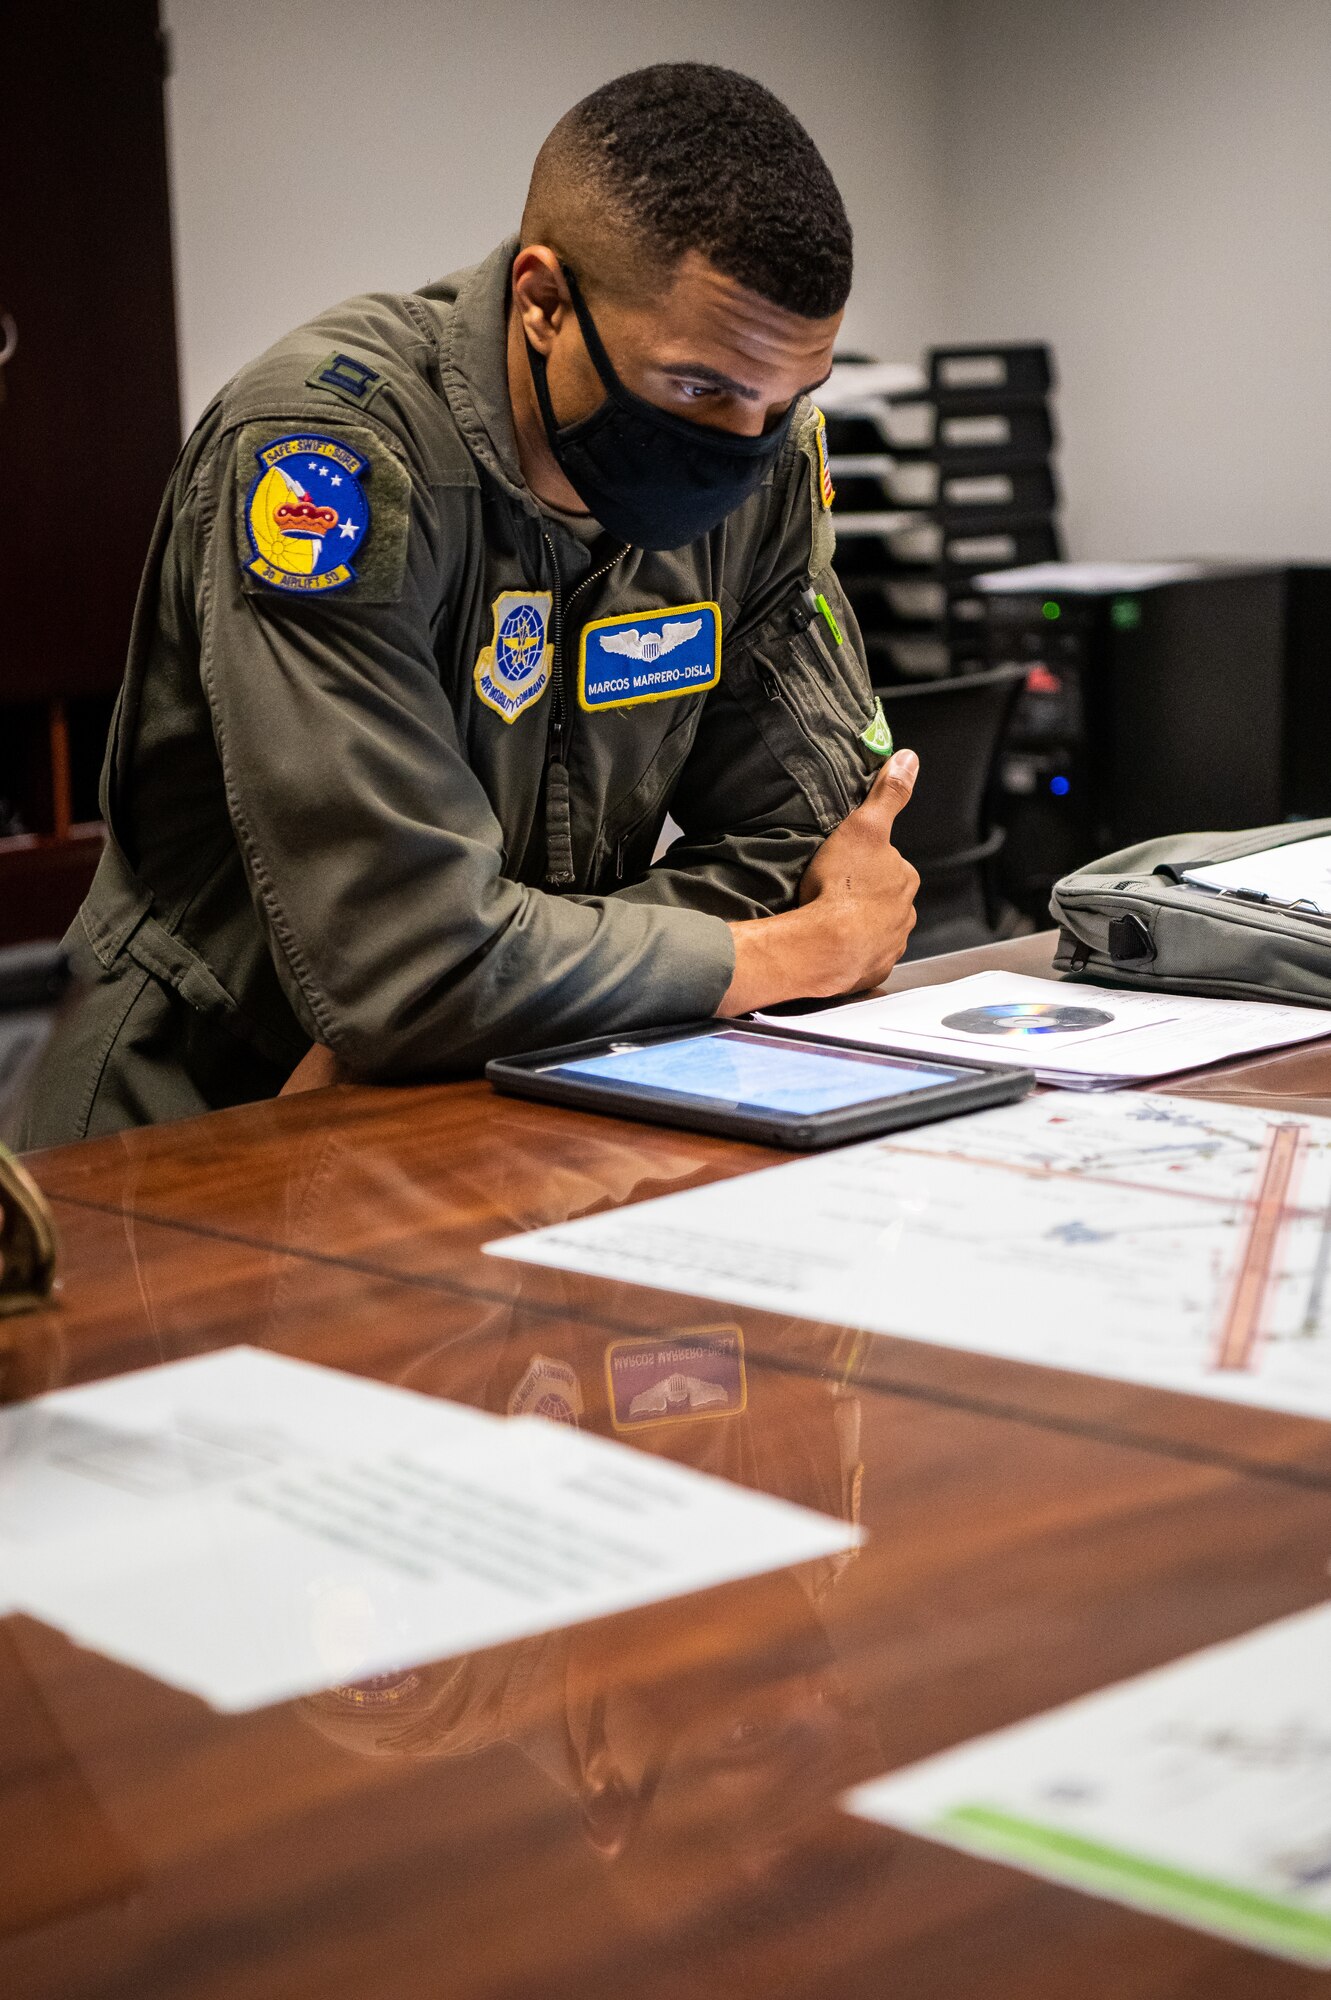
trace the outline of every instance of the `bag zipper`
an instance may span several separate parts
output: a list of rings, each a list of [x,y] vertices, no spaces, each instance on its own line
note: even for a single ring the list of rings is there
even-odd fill
[[[1257,902],[1225,892],[1213,892],[1215,904],[1225,910],[1227,920],[1233,927],[1298,937],[1300,926],[1307,926],[1305,940],[1309,945],[1331,946],[1331,938],[1317,934],[1316,926],[1331,926],[1331,917],[1278,904]],[[1098,904],[1103,900],[1139,908],[1143,901],[1150,903],[1150,897],[1125,890],[1075,899],[1065,898],[1061,906],[1069,913],[1062,920],[1066,928],[1069,916],[1090,917],[1110,921]],[[1161,909],[1198,912],[1197,898],[1208,893],[1189,884],[1174,889],[1164,888],[1156,892],[1155,901]],[[1091,944],[1090,950],[1097,953],[1101,947]]]
[[[583,578],[564,599],[559,563],[550,536],[542,529],[542,538],[550,561],[552,580],[553,663],[551,682],[551,708],[546,761],[546,884],[550,887],[568,887],[576,878],[573,863],[569,784],[567,768],[568,707],[565,683],[563,638],[565,616],[580,595],[608,575],[629,550],[623,544],[609,560]]]

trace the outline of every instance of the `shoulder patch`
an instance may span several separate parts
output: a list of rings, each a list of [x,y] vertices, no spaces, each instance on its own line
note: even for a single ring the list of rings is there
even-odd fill
[[[815,467],[818,474],[819,495],[824,509],[831,509],[835,496],[835,489],[831,478],[828,455],[825,416],[815,406],[814,413],[816,423],[813,434],[815,450]]]
[[[797,444],[809,462],[810,478],[811,538],[810,573],[818,575],[831,563],[835,548],[835,534],[830,513],[835,494],[828,458],[825,417],[816,406],[810,405],[808,413],[801,423],[797,433]]]
[[[410,505],[410,480],[406,468],[382,442],[350,427],[336,434],[252,422],[240,431],[236,479],[237,549],[246,589],[306,597],[342,594],[362,602],[393,602],[402,594]]]
[[[329,391],[356,409],[365,407],[386,384],[386,377],[379,371],[339,351],[332,351],[305,378],[307,387]]]

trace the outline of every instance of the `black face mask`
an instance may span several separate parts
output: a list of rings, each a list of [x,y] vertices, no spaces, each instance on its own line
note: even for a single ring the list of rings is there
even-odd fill
[[[597,521],[616,540],[651,551],[681,548],[715,529],[757,487],[786,439],[791,411],[771,431],[756,437],[742,437],[667,413],[624,387],[616,374],[571,271],[563,271],[586,347],[606,391],[606,400],[582,420],[560,428],[548,392],[546,359],[527,342],[533,381],[549,445],[560,468]]]

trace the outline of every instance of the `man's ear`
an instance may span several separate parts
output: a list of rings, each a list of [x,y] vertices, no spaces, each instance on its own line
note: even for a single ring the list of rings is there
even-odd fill
[[[581,1759],[579,1799],[587,1842],[605,1861],[616,1861],[624,1850],[637,1817],[638,1802],[606,1742],[604,1700],[597,1697],[588,1711],[586,1744]]]
[[[578,1803],[582,1808],[582,1823],[590,1846],[607,1862],[619,1862],[638,1818],[638,1804],[608,1749],[603,1744],[590,1755],[584,1767]]]
[[[512,294],[527,339],[538,352],[548,356],[565,315],[573,310],[557,251],[545,245],[534,244],[522,247],[515,259],[511,278]]]

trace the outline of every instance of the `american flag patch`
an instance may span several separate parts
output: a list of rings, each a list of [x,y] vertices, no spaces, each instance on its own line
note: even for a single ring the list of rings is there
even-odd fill
[[[817,421],[814,434],[816,446],[820,497],[825,510],[831,508],[835,497],[835,491],[830,472],[827,448],[825,419],[821,411],[815,411]]]

